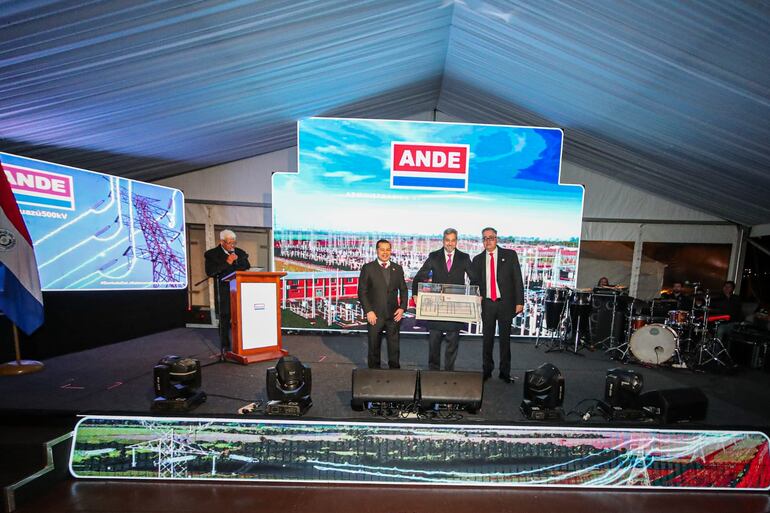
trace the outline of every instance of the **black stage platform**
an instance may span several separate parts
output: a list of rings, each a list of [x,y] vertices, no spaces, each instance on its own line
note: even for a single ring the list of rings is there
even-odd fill
[[[265,362],[246,366],[230,363],[217,363],[219,352],[216,329],[177,329],[120,343],[48,359],[43,373],[0,379],[0,413],[59,414],[110,413],[149,414],[152,398],[152,369],[160,358],[169,354],[196,357],[204,366],[202,388],[208,395],[207,401],[192,412],[196,415],[230,416],[247,403],[266,399],[265,370],[276,362]],[[465,415],[463,422],[515,423],[528,422],[519,411],[524,371],[547,361],[560,368],[566,380],[565,411],[585,409],[592,404],[589,400],[603,398],[606,370],[623,365],[600,352],[581,351],[580,356],[559,352],[545,353],[543,345],[535,349],[533,339],[515,339],[512,343],[512,374],[520,378],[516,384],[507,384],[494,377],[485,384],[483,406],[477,415]],[[628,368],[642,372],[645,381],[644,391],[684,387],[699,387],[710,400],[707,416],[701,426],[736,427],[764,430],[770,426],[770,374],[742,368],[731,374],[712,374],[668,367],[651,367],[629,364]],[[284,348],[313,369],[313,405],[306,417],[320,419],[372,419],[368,412],[355,412],[350,408],[352,368],[365,367],[366,343],[364,334],[326,335],[300,333],[283,336]],[[401,343],[401,365],[407,369],[425,369],[427,365],[427,336],[404,336]],[[461,339],[456,370],[480,371],[481,338],[469,336]],[[580,422],[580,416],[572,415],[567,419],[572,425]],[[606,422],[599,417],[592,417],[591,422]]]

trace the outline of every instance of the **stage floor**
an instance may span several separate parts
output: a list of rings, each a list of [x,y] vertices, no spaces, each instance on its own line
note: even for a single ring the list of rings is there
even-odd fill
[[[152,398],[152,369],[161,357],[171,354],[198,358],[204,366],[202,388],[208,395],[208,400],[193,411],[194,415],[232,416],[247,403],[266,399],[265,372],[275,361],[246,366],[217,362],[219,351],[216,330],[182,328],[103,347],[49,359],[43,372],[24,376],[0,378],[0,411],[26,413],[119,413],[148,414]],[[543,345],[535,349],[533,339],[515,339],[512,343],[512,374],[520,378],[515,384],[507,384],[494,377],[485,384],[483,406],[477,415],[465,415],[461,422],[510,423],[528,423],[519,410],[524,371],[546,362],[555,364],[564,375],[566,384],[565,412],[585,410],[603,396],[606,370],[624,365],[610,359],[602,352],[581,351],[581,356],[561,352],[545,353]],[[770,374],[746,369],[730,374],[711,374],[667,367],[646,367],[632,364],[626,366],[641,372],[644,378],[644,391],[684,387],[699,387],[710,400],[707,417],[700,425],[724,428],[733,427],[766,430],[770,425]],[[310,419],[371,420],[371,414],[350,409],[352,368],[365,367],[366,342],[364,334],[335,335],[293,334],[284,336],[284,348],[313,369],[313,406],[305,417]],[[401,366],[407,369],[427,369],[427,335],[401,337]],[[481,341],[479,337],[462,337],[455,370],[481,371]],[[581,423],[580,415],[574,413],[565,420],[574,426]],[[608,423],[596,415],[589,423]]]

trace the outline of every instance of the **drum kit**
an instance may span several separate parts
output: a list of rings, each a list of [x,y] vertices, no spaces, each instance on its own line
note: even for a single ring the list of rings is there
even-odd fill
[[[598,287],[594,289],[549,288],[545,290],[541,319],[535,344],[539,347],[541,330],[548,346],[546,351],[569,351],[577,354],[592,341],[613,359],[650,365],[667,365],[672,367],[702,369],[718,367],[726,368],[734,366],[729,353],[716,334],[718,323],[729,320],[729,316],[715,315],[711,307],[711,298],[708,290],[702,290],[700,283],[694,283],[694,297],[701,299],[685,306],[677,300],[655,299],[649,302],[629,297],[623,288],[611,287]],[[594,331],[598,323],[589,321],[597,308],[605,309],[604,319],[609,321],[609,333],[601,340]]]
[[[590,335],[589,319],[592,306],[592,291],[587,289],[550,288],[545,290],[545,298],[543,304],[543,315],[539,316],[539,320],[537,332],[536,347],[540,345],[540,332],[545,331],[549,332],[547,352],[554,351],[570,351],[577,355],[586,344],[586,340]]]

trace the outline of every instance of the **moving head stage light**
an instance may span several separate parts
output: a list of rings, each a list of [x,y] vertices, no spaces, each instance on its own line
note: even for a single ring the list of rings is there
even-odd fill
[[[604,404],[600,404],[601,409],[613,420],[637,420],[646,418],[646,413],[640,408],[639,397],[643,388],[644,382],[643,376],[635,371],[629,369],[615,368],[607,371],[605,385]]]
[[[544,363],[536,369],[526,371],[524,381],[524,398],[520,406],[522,412],[529,420],[559,420],[563,418],[563,411],[562,407],[564,396],[565,382],[560,370],[551,363]]]
[[[167,355],[161,359],[154,369],[153,373],[155,398],[151,406],[152,410],[177,411],[188,411],[206,400],[206,395],[203,391],[199,390],[202,380],[201,368],[199,360],[172,355]]]
[[[268,415],[299,416],[303,415],[312,405],[311,395],[312,381],[311,369],[294,356],[284,356],[277,362],[276,366],[267,369],[266,384],[269,401],[265,411]]]

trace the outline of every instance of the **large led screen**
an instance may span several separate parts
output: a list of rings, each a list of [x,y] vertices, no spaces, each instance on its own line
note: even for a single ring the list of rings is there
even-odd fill
[[[298,128],[298,173],[277,173],[273,177],[274,264],[277,271],[287,271],[282,296],[282,323],[285,328],[306,329],[365,330],[365,315],[356,299],[360,266],[376,258],[375,243],[380,237],[392,241],[392,259],[404,266],[409,279],[414,276],[431,251],[441,248],[443,229],[451,227],[459,231],[458,248],[474,256],[482,251],[481,230],[489,225],[498,229],[499,245],[517,250],[526,286],[525,312],[514,320],[514,335],[534,335],[542,312],[543,296],[548,288],[575,285],[583,200],[583,187],[559,184],[563,134],[561,129],[426,122],[313,118],[300,121]],[[426,329],[410,310],[402,323],[402,331],[412,332]],[[467,324],[467,333],[480,333],[480,325]]]
[[[179,289],[187,287],[187,271],[183,196],[179,190],[8,154],[0,152],[0,161],[10,183],[33,242],[43,290]]]

